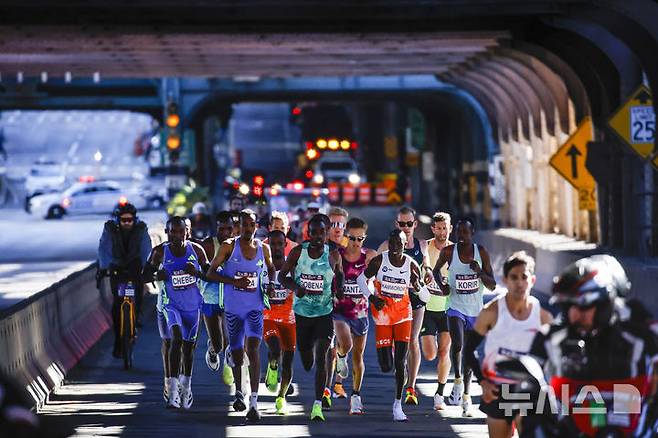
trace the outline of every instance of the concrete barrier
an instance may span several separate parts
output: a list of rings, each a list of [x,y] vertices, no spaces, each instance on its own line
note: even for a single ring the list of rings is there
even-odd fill
[[[474,239],[487,248],[492,258],[492,265],[496,278],[500,282],[502,275],[502,266],[505,260],[512,252],[524,250],[535,258],[537,281],[535,288],[537,292],[550,293],[553,277],[557,275],[569,264],[581,258],[596,254],[607,253],[605,249],[561,235],[543,234],[535,231],[514,229],[502,229],[494,231],[478,231]],[[656,288],[658,281],[658,260],[654,259],[641,260],[636,258],[618,256],[619,261],[624,267],[632,285],[631,297],[638,299],[646,305],[653,315],[658,317],[658,295]]]
[[[0,369],[28,392],[38,409],[43,405],[51,391],[60,385],[65,375],[99,339],[111,326],[111,305],[112,299],[108,280],[103,281],[100,291],[96,287],[96,263],[83,270],[75,273],[30,298],[0,312]]]

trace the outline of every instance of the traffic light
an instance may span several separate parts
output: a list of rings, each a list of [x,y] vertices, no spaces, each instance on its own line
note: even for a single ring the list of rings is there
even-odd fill
[[[181,119],[178,113],[178,106],[175,102],[171,101],[166,105],[165,123],[167,132],[166,133],[166,147],[169,152],[171,161],[174,162],[178,161],[181,147],[180,126]]]
[[[256,175],[253,179],[253,194],[256,199],[259,199],[263,197],[264,193],[264,187],[263,187],[265,183],[264,177],[261,175]]]

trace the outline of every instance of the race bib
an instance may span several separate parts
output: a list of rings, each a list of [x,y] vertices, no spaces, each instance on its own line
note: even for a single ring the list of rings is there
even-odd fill
[[[321,295],[323,292],[323,288],[324,280],[322,275],[314,274],[308,274],[302,273],[300,276],[300,285],[306,289],[308,294],[313,295]]]
[[[249,272],[237,271],[234,276],[234,279],[246,278],[249,280],[249,284],[246,289],[235,287],[235,290],[249,292],[255,292],[257,288],[257,281],[258,277],[256,272]]]
[[[274,283],[274,295],[270,297],[269,304],[279,305],[284,303],[287,297],[288,293],[287,289],[282,286],[282,285],[278,283]]]
[[[174,271],[171,278],[172,285],[174,289],[183,289],[196,284],[197,278],[183,271]]]
[[[427,285],[427,288],[430,294],[435,295],[443,296],[444,295],[442,291],[439,287],[435,280],[431,284]]]
[[[361,297],[363,296],[359,287],[355,279],[350,279],[352,280],[346,280],[343,286],[343,292],[345,296],[354,297]]]
[[[129,297],[134,297],[135,295],[135,290],[134,286],[132,282],[130,282],[126,284],[122,284],[120,296]]]
[[[382,295],[388,297],[396,299],[402,299],[407,291],[407,283],[405,279],[396,278],[385,275],[383,275],[381,282],[380,290]]]
[[[456,274],[456,292],[459,294],[470,294],[474,293],[479,292],[480,288],[480,279],[477,274]]]

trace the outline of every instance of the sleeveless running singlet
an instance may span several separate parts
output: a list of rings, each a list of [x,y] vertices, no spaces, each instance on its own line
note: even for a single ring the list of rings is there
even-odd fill
[[[187,242],[185,248],[185,254],[181,257],[175,257],[171,251],[169,242],[164,245],[164,255],[162,264],[162,268],[167,272],[169,277],[164,283],[164,288],[162,300],[163,306],[172,305],[177,309],[183,311],[193,311],[197,310],[201,307],[202,297],[197,282],[197,278],[185,272],[185,267],[188,262],[192,262],[197,270],[200,270],[197,255],[191,243]]]
[[[245,289],[235,287],[229,284],[225,284],[224,289],[224,303],[225,311],[231,313],[243,314],[252,310],[263,310],[264,304],[263,290],[261,284],[263,271],[267,272],[262,248],[262,244],[259,240],[255,240],[257,247],[256,256],[250,260],[244,257],[242,253],[239,238],[234,238],[234,247],[230,257],[226,260],[222,271],[225,276],[237,279],[246,276],[249,280],[249,286]]]
[[[447,304],[447,296],[442,296],[437,284],[434,282],[426,287],[430,292],[430,299],[426,305],[426,310],[437,312],[446,310]],[[430,262],[430,266],[433,268],[438,260],[440,252],[434,245],[434,238],[427,241],[428,249],[428,254]],[[445,279],[449,276],[447,264],[445,264],[441,269],[441,273]]]
[[[378,296],[385,301],[385,305],[380,312],[374,306],[371,306],[371,311],[376,325],[394,325],[412,319],[412,312],[409,295],[409,290],[411,274],[411,266],[413,259],[409,256],[403,253],[404,263],[402,267],[397,267],[392,264],[389,259],[389,251],[382,252],[382,263],[376,275]]]
[[[356,280],[366,269],[366,257],[367,251],[362,247],[360,257],[354,262],[347,261],[344,254],[346,249],[342,248],[338,250],[341,255],[343,270],[345,277],[343,290],[344,296],[342,300],[337,300],[334,310],[349,319],[367,318],[368,308],[368,301],[360,290]]]
[[[448,308],[456,310],[466,316],[477,317],[483,306],[483,292],[484,286],[481,279],[477,275],[468,265],[461,262],[458,252],[458,244],[455,244],[452,255],[452,259],[449,266],[449,271],[448,282],[450,289],[450,293],[448,301]],[[474,245],[474,259],[482,267],[482,262],[477,243],[472,245]]]
[[[421,250],[420,243],[418,239],[414,237],[413,240],[414,244],[413,248],[405,248],[404,253],[409,256],[417,263],[419,267],[423,265],[423,254]],[[413,310],[414,309],[422,308],[426,304],[415,294],[411,294],[410,299]],[[421,277],[423,277],[423,272],[421,272]]]
[[[517,320],[511,315],[507,306],[505,293],[495,298],[498,304],[498,314],[495,326],[487,333],[484,348],[485,358],[498,353],[513,356],[513,357],[528,353],[536,334],[541,326],[540,311],[540,302],[534,297],[529,295],[528,299],[532,306],[530,314],[525,320]]]
[[[325,244],[322,255],[317,259],[311,258],[308,253],[309,242],[303,242],[301,252],[295,271],[295,282],[306,289],[307,294],[300,298],[295,294],[293,305],[294,312],[302,316],[312,318],[330,314],[333,310],[333,298],[331,289],[334,273],[329,260],[329,246]]]

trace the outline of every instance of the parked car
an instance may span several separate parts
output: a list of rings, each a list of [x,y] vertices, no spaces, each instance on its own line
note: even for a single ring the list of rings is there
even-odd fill
[[[138,209],[144,209],[149,207],[148,199],[137,190],[123,190],[117,182],[109,181],[96,181],[92,182],[77,182],[63,192],[39,195],[32,197],[28,204],[28,212],[47,219],[55,219],[67,215],[98,213],[111,213],[116,205],[122,200],[126,200],[134,205]]]
[[[57,162],[48,160],[41,160],[34,162],[25,180],[25,192],[26,190],[25,205],[27,210],[29,202],[31,197],[47,193],[52,193],[61,191],[65,188],[66,178],[66,172],[65,165]]]

